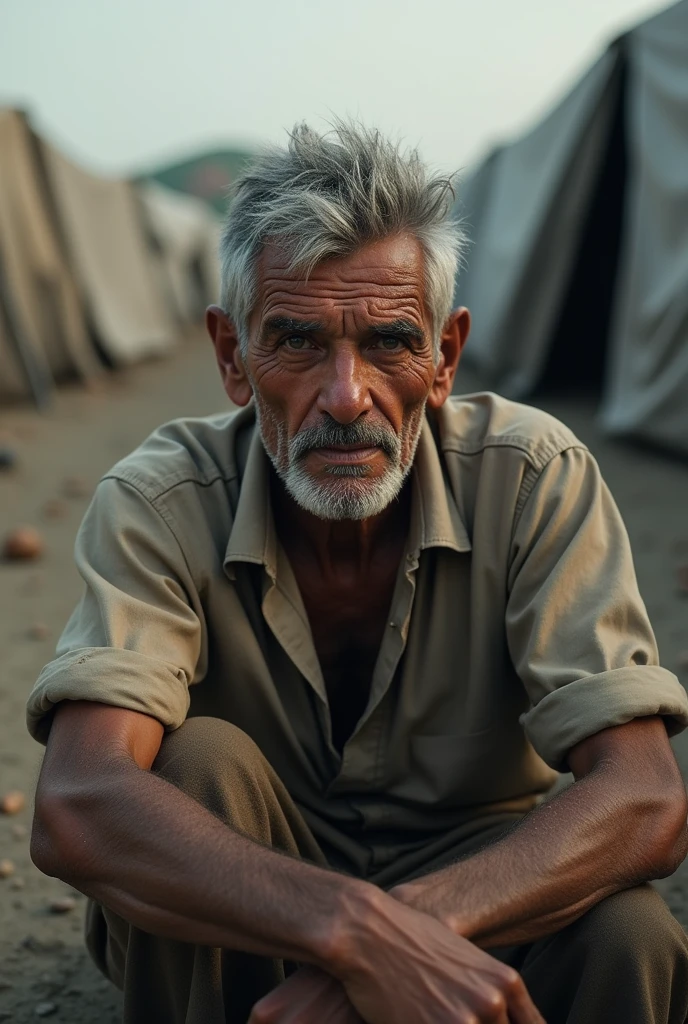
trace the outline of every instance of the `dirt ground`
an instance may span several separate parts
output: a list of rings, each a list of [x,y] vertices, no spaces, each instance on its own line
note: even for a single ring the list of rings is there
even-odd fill
[[[226,406],[209,348],[200,339],[185,343],[173,358],[108,378],[102,389],[92,394],[73,387],[61,389],[53,408],[42,416],[27,407],[0,412],[0,443],[10,444],[18,453],[17,467],[0,473],[0,537],[19,524],[35,525],[45,537],[45,555],[33,562],[0,565],[0,794],[16,788],[27,794],[27,807],[15,815],[0,815],[0,862],[9,859],[15,871],[0,881],[0,1020],[20,1024],[42,1018],[65,1024],[115,1024],[120,1018],[120,998],[89,963],[81,942],[84,899],[56,880],[42,876],[31,864],[28,853],[31,801],[42,750],[27,734],[24,723],[25,699],[40,669],[52,656],[55,641],[82,589],[72,561],[72,541],[90,494],[101,474],[145,437],[158,424],[178,416],[207,414]],[[688,467],[663,456],[605,440],[595,424],[593,404],[552,399],[541,404],[569,424],[592,449],[625,517],[634,549],[641,588],[657,633],[663,664],[677,672],[684,683],[688,681],[688,598],[680,592],[677,569],[688,560]],[[658,885],[677,917],[688,927],[688,866]],[[688,738],[673,741],[684,775],[688,777]],[[74,897],[76,907],[60,914],[50,909],[51,902],[66,895]],[[473,390],[476,382],[463,373],[463,390]]]

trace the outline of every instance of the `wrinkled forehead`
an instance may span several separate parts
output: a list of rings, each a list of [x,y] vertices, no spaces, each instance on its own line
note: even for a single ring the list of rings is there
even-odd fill
[[[348,256],[326,259],[317,264],[307,276],[302,271],[290,269],[291,254],[278,244],[268,243],[262,251],[258,266],[257,294],[251,321],[254,326],[277,310],[298,313],[317,309],[320,316],[335,315],[346,309],[367,311],[372,314],[395,314],[411,316],[421,324],[428,318],[425,303],[424,258],[421,245],[413,235],[405,233],[368,244]]]

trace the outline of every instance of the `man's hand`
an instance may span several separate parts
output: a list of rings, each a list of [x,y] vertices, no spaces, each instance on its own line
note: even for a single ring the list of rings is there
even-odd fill
[[[372,936],[361,937],[361,946],[354,955],[355,962],[340,982],[317,968],[303,968],[254,1006],[249,1024],[322,1024],[356,1024],[363,1020],[373,1024],[540,1024],[545,1022],[532,1002],[518,973],[427,916],[400,906],[397,911],[386,906],[379,938],[373,951],[365,949]]]
[[[248,1024],[316,1024],[361,1024],[362,1019],[352,1005],[342,984],[319,968],[302,967],[255,1005]]]
[[[385,896],[379,900],[378,911],[371,920],[363,923],[362,934],[355,937],[351,966],[338,974],[350,1000],[363,1019],[371,1024],[506,1024],[546,1024],[533,1003],[519,974],[429,916]]]

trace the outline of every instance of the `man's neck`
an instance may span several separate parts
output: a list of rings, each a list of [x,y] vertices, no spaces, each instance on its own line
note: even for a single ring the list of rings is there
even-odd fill
[[[360,520],[324,520],[301,508],[288,493],[279,479],[272,473],[271,486],[274,515],[278,536],[291,560],[307,560],[326,577],[342,575],[365,576],[382,559],[387,559],[392,552],[398,552],[400,557],[408,530],[410,514],[410,486],[408,480],[397,498],[378,515]]]

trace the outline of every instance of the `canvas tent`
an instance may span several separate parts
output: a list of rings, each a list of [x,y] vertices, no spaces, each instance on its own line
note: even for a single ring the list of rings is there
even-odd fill
[[[68,252],[78,278],[84,301],[99,344],[113,365],[124,365],[155,355],[164,355],[173,346],[176,334],[173,315],[164,299],[140,218],[133,184],[129,181],[95,176],[70,161],[50,144],[42,143],[46,171]]]
[[[465,271],[459,276],[456,299],[471,308],[474,327],[466,354],[490,385],[512,397],[526,398],[545,385],[564,382],[570,387],[601,386],[601,421],[611,433],[640,437],[688,455],[688,0],[683,0],[618,38],[561,103],[527,135],[493,152],[465,183],[459,208],[472,242]]]
[[[157,254],[162,278],[162,285],[179,322],[186,326],[200,321],[206,305],[219,300],[219,273],[218,252],[220,219],[207,204],[197,198],[174,191],[152,181],[144,181],[136,186],[142,210],[143,220]]]
[[[87,379],[98,373],[99,365],[85,326],[76,287],[62,248],[37,148],[37,142],[22,114],[13,110],[0,110],[0,298],[3,308],[4,357],[0,366],[0,397],[23,388],[40,400],[48,396],[53,380],[76,374]],[[19,379],[14,372],[18,366],[22,372]]]
[[[168,353],[186,328],[200,323],[205,306],[219,297],[218,216],[203,202],[160,185],[99,177],[82,169],[33,132],[23,112],[0,108],[0,403],[32,397],[40,406],[50,399],[55,381],[76,376],[88,381],[104,369],[103,359],[113,367]]]

